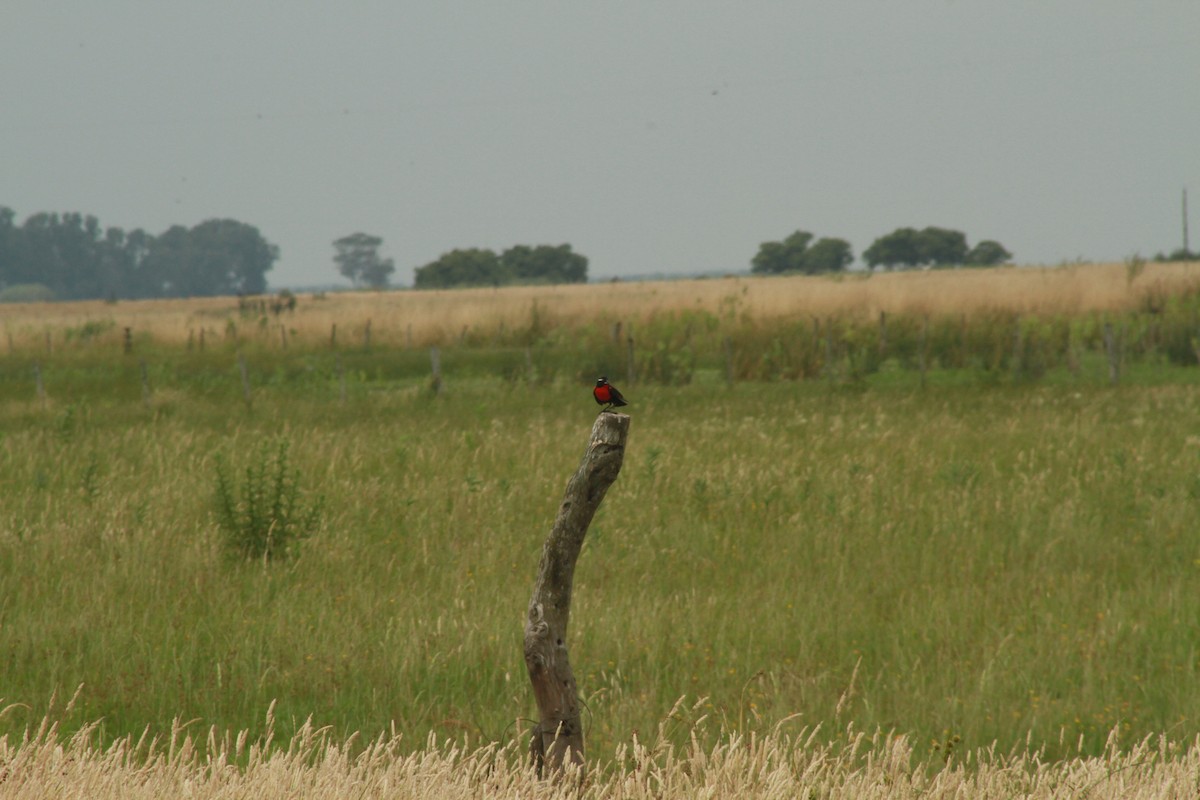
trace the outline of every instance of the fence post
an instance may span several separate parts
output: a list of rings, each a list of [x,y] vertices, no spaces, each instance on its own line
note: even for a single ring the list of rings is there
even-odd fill
[[[335,370],[339,385],[339,400],[342,405],[346,404],[347,393],[345,375],[340,351],[335,354]]]
[[[241,380],[244,400],[247,410],[251,410],[252,402],[251,391],[246,362],[243,354],[239,350],[238,357],[238,364]]]
[[[40,363],[35,361],[33,367],[35,379],[36,392],[40,405],[45,408],[47,403],[47,399],[41,370]]]
[[[440,352],[438,346],[433,346],[430,350],[431,367],[432,377],[431,387],[435,395],[439,395],[442,390],[443,384],[440,366]]]
[[[628,378],[627,383],[633,385],[636,381],[635,342],[631,332],[627,339],[627,364]]]
[[[336,348],[337,330],[337,326],[336,322],[331,324],[330,343],[330,349]]]
[[[826,377],[831,384],[835,383],[836,379],[834,360],[833,333],[833,318],[826,319],[825,327],[824,348],[824,368]]]
[[[583,766],[585,760],[582,718],[576,682],[568,658],[567,637],[574,569],[589,526],[601,502],[621,470],[630,421],[629,415],[601,412],[593,424],[588,447],[578,468],[568,483],[552,529],[545,541],[524,628],[524,658],[538,708],[539,720],[531,731],[530,753],[539,776],[559,776],[567,765]]]
[[[723,346],[725,365],[725,373],[726,383],[731,386],[734,382],[734,367],[733,348],[732,341],[730,336],[725,336],[723,340]]]
[[[142,391],[142,397],[144,406],[148,409],[151,407],[151,391],[148,374],[148,367],[144,358],[140,360],[140,367]]]
[[[960,366],[964,367],[969,363],[970,359],[968,336],[968,319],[965,313],[960,316],[959,347],[959,352]]]
[[[1119,381],[1119,365],[1120,358],[1118,344],[1113,325],[1111,322],[1106,322],[1104,326],[1104,341],[1109,369],[1109,379],[1110,385],[1116,386]]]
[[[124,354],[128,355],[132,353],[133,347],[132,328],[128,326],[124,327],[123,346]]]
[[[919,358],[920,386],[923,390],[926,385],[927,363],[928,335],[929,319],[928,315],[923,317],[919,337]]]
[[[1017,314],[1014,324],[1013,346],[1012,359],[1012,373],[1014,380],[1018,378],[1021,372],[1021,366],[1023,351],[1023,334],[1021,324],[1021,318]]]

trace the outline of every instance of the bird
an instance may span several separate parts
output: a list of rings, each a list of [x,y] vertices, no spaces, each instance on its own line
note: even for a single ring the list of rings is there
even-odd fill
[[[617,388],[608,383],[607,377],[601,376],[596,382],[593,392],[593,396],[597,403],[603,406],[602,412],[610,412],[615,407],[627,406],[627,402]]]

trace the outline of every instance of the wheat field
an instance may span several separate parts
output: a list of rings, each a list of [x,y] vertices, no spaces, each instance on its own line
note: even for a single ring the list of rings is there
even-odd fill
[[[269,733],[257,741],[212,730],[200,738],[179,722],[162,738],[128,737],[102,749],[94,743],[94,730],[85,726],[64,742],[48,719],[19,744],[0,737],[0,798],[85,798],[95,800],[185,797],[200,800],[231,798],[333,800],[343,798],[414,800],[573,798],[580,800],[715,800],[823,798],[947,800],[968,797],[976,800],[1043,799],[1073,797],[1120,800],[1196,797],[1200,789],[1200,739],[1184,744],[1149,736],[1131,748],[1107,747],[1102,755],[1047,762],[1036,752],[997,753],[995,748],[917,759],[906,736],[848,731],[840,744],[822,743],[817,731],[744,737],[733,735],[708,748],[695,739],[680,747],[660,739],[646,743],[634,739],[620,748],[614,761],[552,779],[538,779],[515,748],[490,746],[472,750],[431,737],[417,750],[394,734],[366,742],[333,740],[328,730],[306,725],[288,742],[273,742]]]
[[[640,324],[658,316],[692,311],[766,321],[792,317],[846,317],[873,320],[879,313],[921,315],[967,315],[997,311],[1042,315],[1131,310],[1150,297],[1188,292],[1200,286],[1200,265],[1193,263],[1144,263],[1134,272],[1127,263],[1035,267],[841,274],[831,276],[733,277],[715,279],[425,291],[351,292],[301,296],[296,310],[282,318],[292,339],[312,343],[328,341],[335,326],[343,341],[360,340],[369,325],[373,343],[396,346],[425,346],[456,341],[466,333],[484,335],[529,326],[533,317],[546,326],[577,327],[590,324]],[[244,324],[233,298],[198,298],[194,299],[9,305],[0,310],[0,325],[7,331],[10,349],[24,343],[41,346],[47,336],[91,323],[103,323],[108,336],[115,339],[124,328],[166,344],[183,344],[203,330],[210,336],[223,336],[231,325]]]

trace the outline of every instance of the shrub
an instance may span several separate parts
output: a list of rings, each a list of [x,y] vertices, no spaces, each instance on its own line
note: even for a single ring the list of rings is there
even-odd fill
[[[297,472],[289,466],[287,441],[279,440],[275,447],[264,442],[246,468],[240,486],[236,486],[231,470],[221,454],[216,459],[216,502],[218,521],[224,535],[224,544],[231,555],[246,559],[261,559],[265,561],[287,558],[295,555],[300,541],[318,530],[323,503],[320,497],[311,503],[303,502],[297,479]]]

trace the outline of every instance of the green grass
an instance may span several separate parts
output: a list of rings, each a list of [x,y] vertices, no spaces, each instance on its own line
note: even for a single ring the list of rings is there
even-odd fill
[[[1114,725],[1127,743],[1157,731],[1187,739],[1200,727],[1200,446],[1193,369],[1139,364],[1121,387],[1108,388],[1102,360],[1031,384],[963,370],[930,372],[924,391],[911,371],[881,369],[864,380],[724,384],[703,371],[687,386],[623,385],[633,419],[625,467],[591,527],[577,570],[570,643],[593,755],[611,757],[620,742],[656,731],[681,695],[708,700],[667,727],[686,738],[697,715],[742,731],[822,724],[831,740],[853,727],[908,732],[927,748],[959,736],[960,747],[1046,745],[1048,754],[1101,753]],[[6,381],[0,407],[0,691],[10,708],[0,718],[0,733],[21,731],[84,683],[65,729],[100,718],[103,738],[170,729],[174,717],[227,729],[258,729],[272,700],[283,740],[309,717],[340,735],[399,730],[418,748],[430,731],[475,742],[512,738],[515,719],[535,716],[520,650],[523,618],[542,544],[596,413],[585,386],[565,377],[533,387],[444,360],[446,394],[429,393],[426,358],[381,351],[346,360],[349,388],[342,404],[330,353],[251,356],[255,401],[246,410],[233,357],[216,351],[153,366],[151,407],[143,405],[136,361],[43,360],[49,402],[40,406],[29,383]],[[285,441],[303,499],[324,499],[320,527],[289,561],[238,563],[224,553],[215,505],[218,453],[236,474],[279,439]],[[10,358],[5,374],[21,375],[28,365]]]

